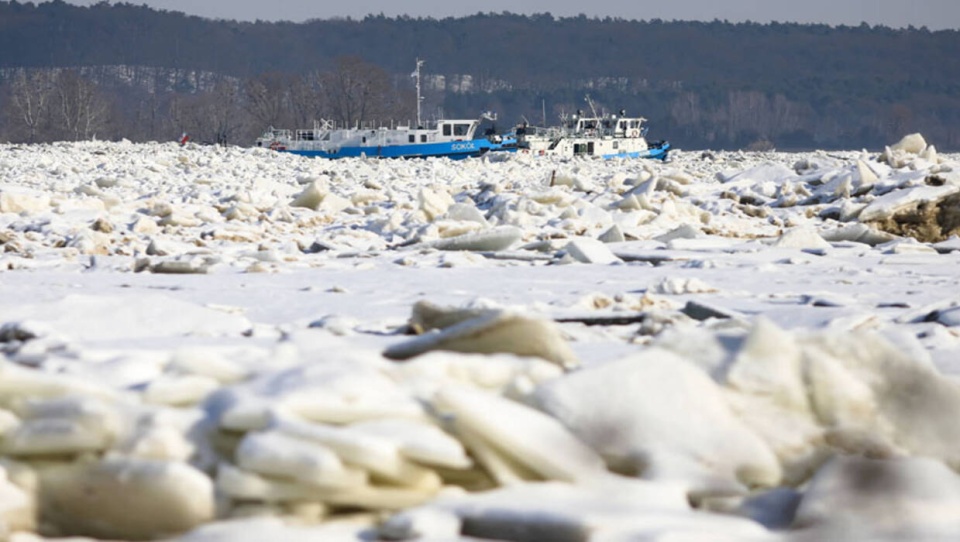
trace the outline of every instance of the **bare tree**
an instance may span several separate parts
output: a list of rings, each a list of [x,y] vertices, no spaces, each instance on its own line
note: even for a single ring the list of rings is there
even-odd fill
[[[25,70],[20,70],[11,83],[10,101],[12,108],[11,116],[17,124],[25,130],[27,134],[26,140],[30,143],[35,142],[41,129],[48,120],[50,103],[54,95],[54,81],[51,72],[40,70],[33,71],[29,73]]]
[[[370,120],[387,120],[390,115],[390,105],[394,99],[389,75],[382,69],[355,56],[338,58],[336,68],[324,78],[324,85],[334,119],[347,126],[354,126]]]
[[[104,127],[107,119],[108,109],[105,101],[94,83],[84,78],[74,70],[65,70],[58,75],[55,88],[60,119],[63,123],[63,128],[73,140],[88,139],[96,134],[96,131]]]
[[[182,133],[189,134],[191,127],[188,120],[187,109],[185,102],[187,101],[184,96],[178,93],[173,93],[170,98],[167,107],[167,112],[164,124],[165,128],[169,128],[173,134],[178,135]]]
[[[295,78],[279,73],[266,73],[245,82],[244,87],[244,93],[246,109],[254,123],[261,128],[284,126],[292,120],[292,92],[295,82]]]
[[[240,89],[236,82],[222,78],[215,85],[212,91],[178,99],[171,104],[171,116],[177,124],[183,127],[183,131],[193,135],[194,139],[215,144],[224,145],[234,142],[244,136],[243,130],[247,124]]]
[[[207,113],[210,124],[214,132],[214,139],[217,144],[225,145],[237,139],[246,123],[242,108],[242,100],[239,89],[235,83],[224,80],[217,83],[211,96],[212,100],[207,109]]]
[[[290,89],[290,103],[293,126],[308,127],[312,121],[327,117],[330,113],[324,85],[327,76],[315,71],[297,78]]]
[[[697,125],[701,123],[702,111],[700,96],[692,92],[682,92],[670,105],[671,119],[679,125]]]
[[[130,137],[141,141],[168,139],[179,136],[180,132],[173,133],[169,125],[169,107],[176,94],[167,92],[156,75],[148,73],[146,69],[134,68],[135,76],[141,81],[140,86],[142,92],[130,93],[134,99],[129,101],[129,105],[125,108],[126,124],[124,132],[128,133]]]

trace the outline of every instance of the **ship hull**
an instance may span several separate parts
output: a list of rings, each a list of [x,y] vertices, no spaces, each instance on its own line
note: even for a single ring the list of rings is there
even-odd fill
[[[645,150],[633,152],[617,153],[604,154],[600,156],[605,159],[630,158],[639,158],[652,159],[666,161],[668,158],[670,147],[669,143],[665,142],[658,146],[652,147]]]
[[[462,159],[481,156],[489,152],[515,152],[517,147],[507,144],[494,143],[484,139],[466,141],[427,143],[404,145],[374,146],[346,146],[329,150],[295,149],[287,148],[278,150],[306,157],[332,159],[365,157],[376,158],[418,158],[441,157],[452,159]]]

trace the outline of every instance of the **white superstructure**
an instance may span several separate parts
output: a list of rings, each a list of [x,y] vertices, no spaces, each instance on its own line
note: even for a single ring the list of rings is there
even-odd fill
[[[545,155],[549,154],[567,157],[582,156],[597,156],[605,158],[628,157],[642,157],[666,159],[670,144],[663,141],[651,144],[646,141],[647,128],[644,124],[647,119],[640,117],[628,117],[622,109],[618,114],[599,115],[594,111],[592,116],[586,116],[580,111],[569,117],[563,117],[561,127],[541,128],[522,125],[517,128],[517,135],[519,152],[525,154]]]

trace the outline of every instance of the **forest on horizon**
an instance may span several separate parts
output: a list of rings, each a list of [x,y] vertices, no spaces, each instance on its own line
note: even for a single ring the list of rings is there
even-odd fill
[[[306,127],[320,117],[350,124],[409,121],[416,113],[411,71],[417,58],[424,59],[425,116],[476,117],[481,111],[496,110],[503,130],[526,118],[536,124],[555,124],[560,114],[586,108],[585,95],[605,111],[625,110],[648,117],[652,139],[667,139],[679,148],[879,149],[910,132],[920,132],[941,150],[960,151],[960,32],[911,28],[713,22],[639,21],[621,19],[484,13],[458,18],[369,17],[280,23],[213,20],[126,3],[101,2],[84,8],[56,0],[43,3],[0,1],[0,141],[22,142],[85,139],[173,140],[186,131],[202,142],[248,145],[267,127]]]

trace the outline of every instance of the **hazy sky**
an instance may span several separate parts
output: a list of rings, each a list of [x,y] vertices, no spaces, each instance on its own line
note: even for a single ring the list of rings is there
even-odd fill
[[[506,11],[524,14],[549,12],[556,16],[574,16],[582,13],[588,16],[611,16],[631,19],[702,20],[724,19],[734,22],[749,20],[760,22],[770,21],[856,25],[864,22],[895,27],[926,26],[932,30],[947,29],[960,29],[960,0],[619,0],[484,0],[480,2],[449,0],[339,0],[127,0],[131,3],[206,17],[245,20],[287,20],[299,22],[305,20],[349,16],[357,19],[369,14],[428,16],[437,18]],[[100,0],[67,0],[74,4],[91,5]]]

